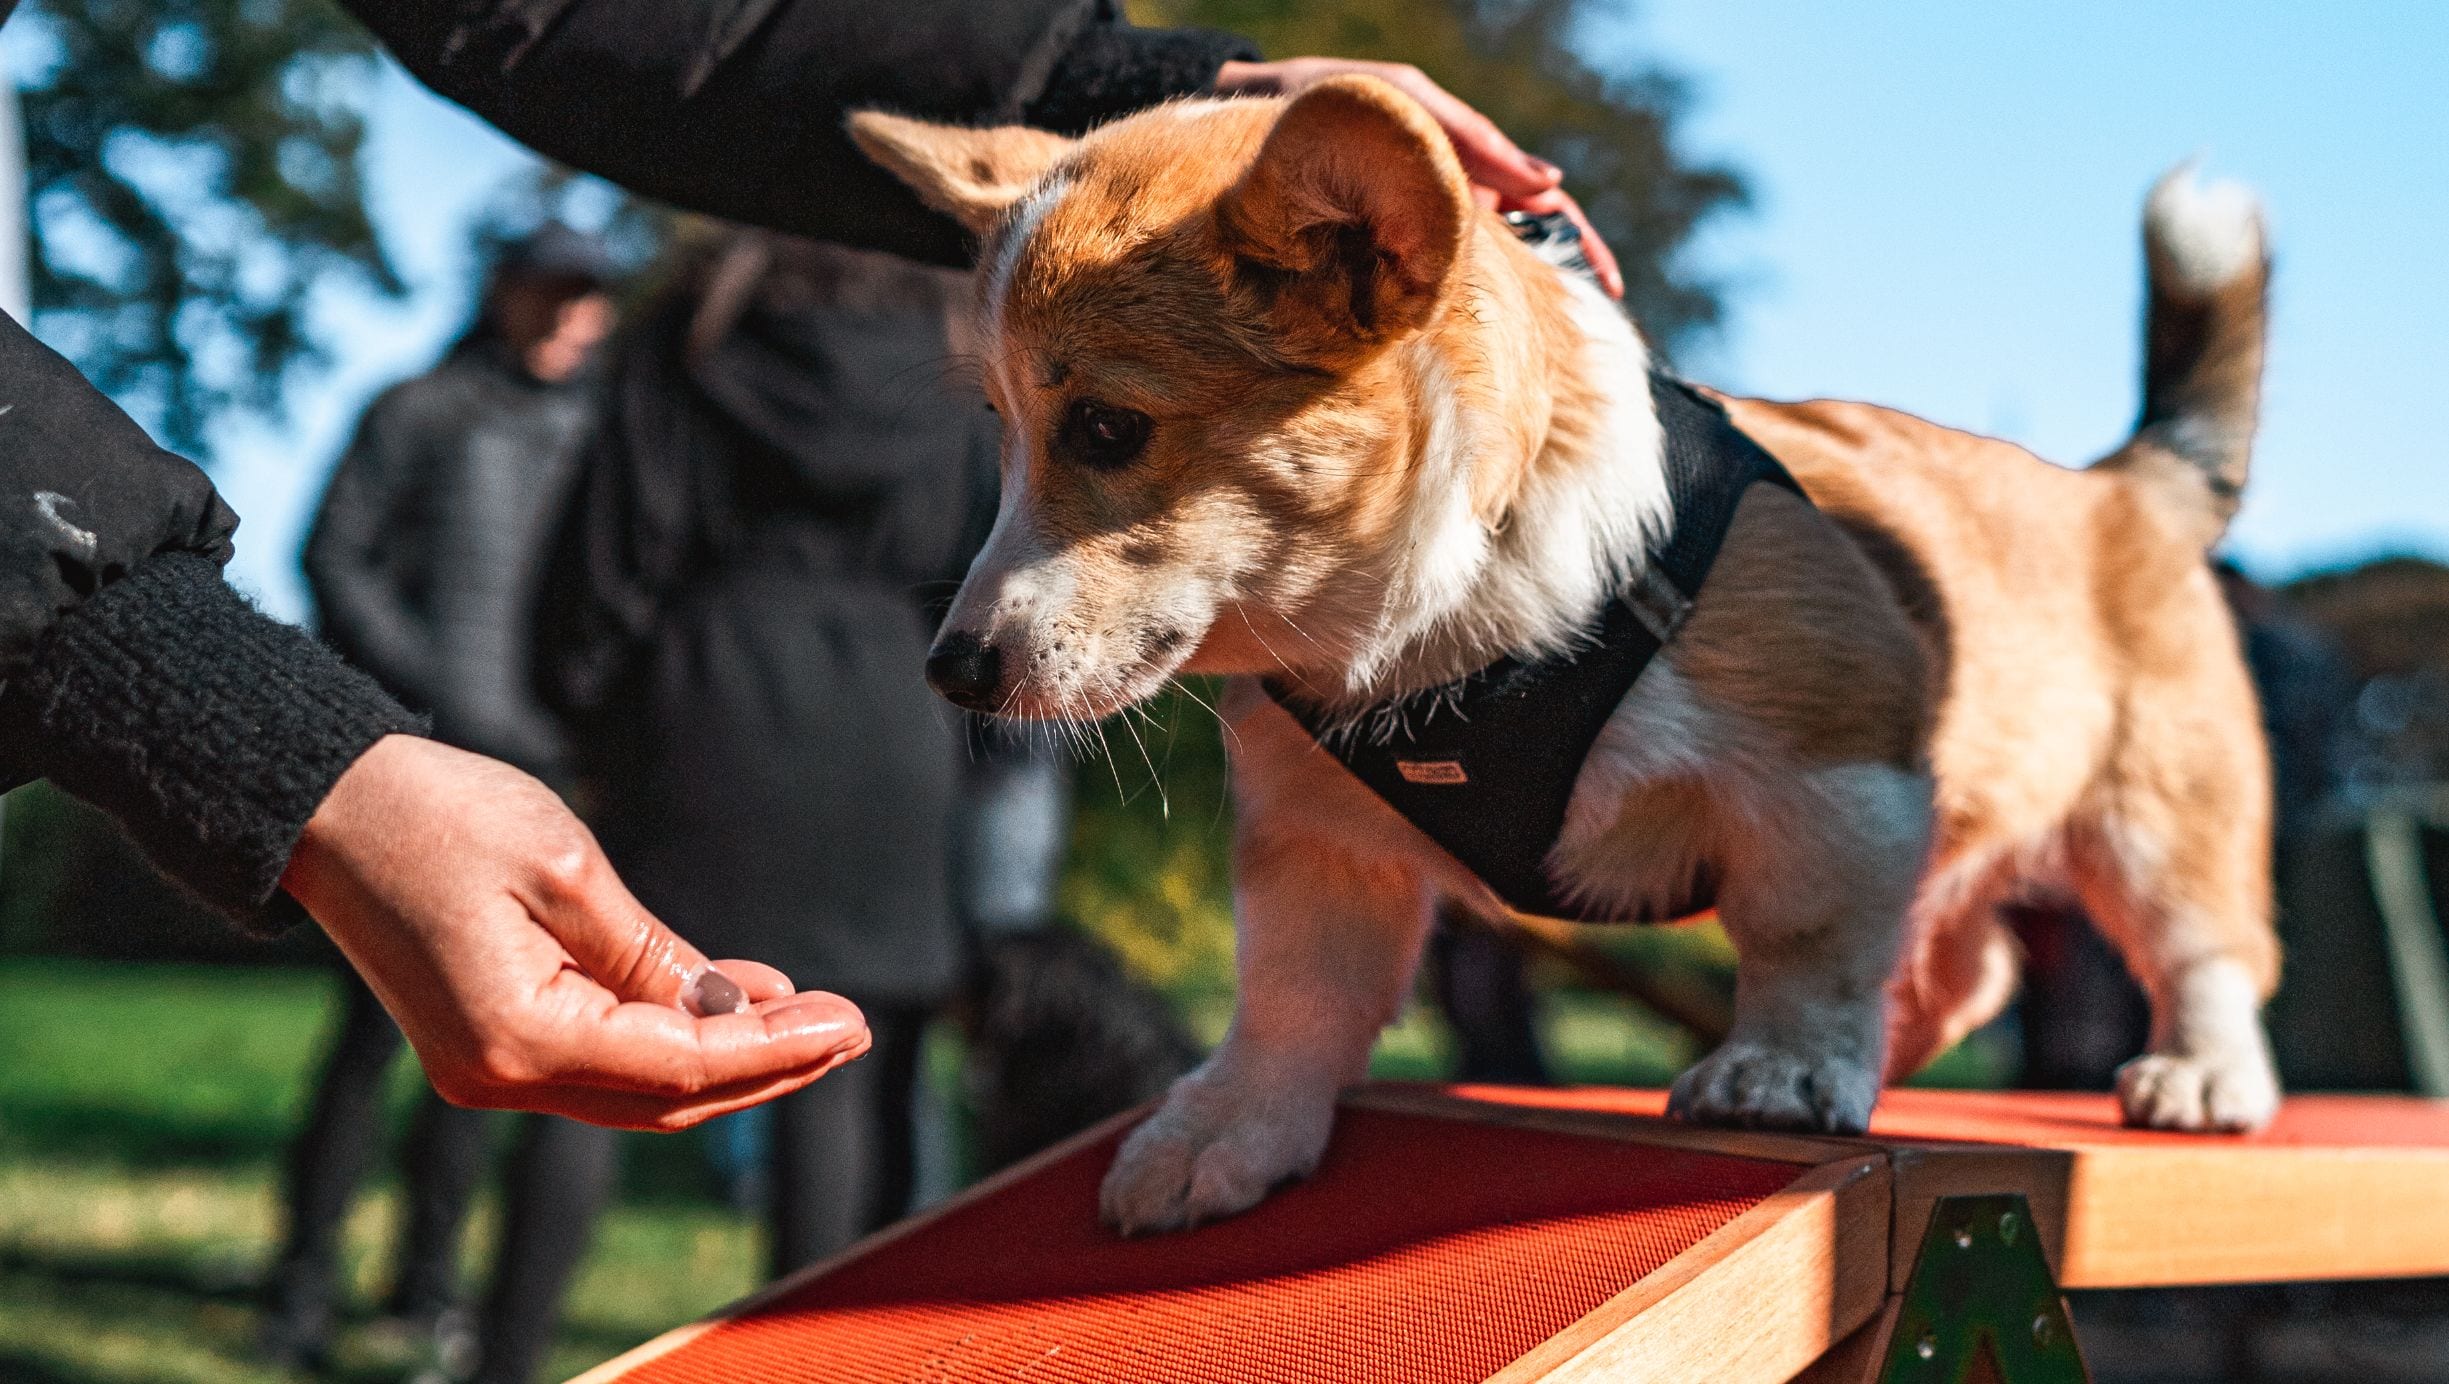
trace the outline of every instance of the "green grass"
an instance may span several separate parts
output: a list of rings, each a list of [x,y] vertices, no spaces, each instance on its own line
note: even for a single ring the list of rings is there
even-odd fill
[[[12,1384],[267,1384],[282,1377],[252,1364],[255,1285],[277,1234],[276,1172],[325,1023],[333,985],[319,972],[0,959],[0,1379]],[[607,1217],[573,1294],[551,1377],[564,1377],[753,1288],[760,1250],[754,1229],[693,1190],[673,1168],[695,1166],[693,1141],[642,1139],[624,1201]],[[408,1360],[361,1320],[380,1292],[396,1221],[397,1189],[386,1180],[372,1188],[347,1227],[345,1261],[359,1321],[342,1335],[337,1354],[345,1379],[397,1379]],[[492,1208],[481,1206],[471,1239],[472,1260],[490,1239]],[[414,1068],[401,1064],[394,1107],[414,1098]]]

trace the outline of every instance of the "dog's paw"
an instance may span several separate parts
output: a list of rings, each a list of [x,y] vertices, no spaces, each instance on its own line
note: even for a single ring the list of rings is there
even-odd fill
[[[2257,1052],[2187,1055],[2151,1053],[2131,1061],[2119,1070],[2117,1088],[2125,1123],[2139,1127],[2196,1132],[2242,1132],[2260,1129],[2274,1117],[2280,1101],[2278,1081],[2269,1061]]]
[[[1847,1054],[1805,1051],[1738,1034],[1679,1077],[1670,1094],[1669,1113],[1695,1122],[1752,1129],[1857,1134],[1865,1131],[1880,1088],[1878,1065]]]
[[[1256,1098],[1238,1098],[1230,1088],[1206,1085],[1194,1077],[1178,1085],[1160,1109],[1125,1139],[1100,1188],[1101,1215],[1108,1225],[1124,1235],[1143,1235],[1186,1228],[1246,1211],[1284,1182],[1315,1170],[1331,1129],[1334,1105],[1331,1092],[1322,1099],[1298,1099],[1276,1091]]]

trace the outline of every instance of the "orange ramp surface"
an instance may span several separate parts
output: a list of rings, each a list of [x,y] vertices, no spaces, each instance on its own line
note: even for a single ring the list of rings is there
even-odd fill
[[[790,1384],[800,1381],[1024,1381],[1034,1384],[1446,1381],[1790,1379],[1854,1333],[1870,1336],[1901,1290],[1936,1197],[2006,1191],[2027,1196],[2061,1282],[2073,1286],[2449,1272],[2449,1105],[2379,1098],[2297,1098],[2263,1135],[2218,1139],[2124,1131],[2106,1097],[1892,1091],[1866,1140],[1800,1138],[1698,1129],[1662,1119],[1656,1091],[1376,1087],[1350,1097],[1321,1170],[1246,1215],[1186,1234],[1124,1242],[1097,1226],[1095,1190],[1128,1119],[1051,1152],[709,1321],[670,1334],[583,1377],[587,1384]],[[2399,1203],[2386,1218],[2354,1203],[2376,1193]]]

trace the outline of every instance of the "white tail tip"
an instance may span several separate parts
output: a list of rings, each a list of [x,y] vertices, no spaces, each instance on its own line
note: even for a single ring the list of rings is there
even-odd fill
[[[2258,196],[2242,183],[2225,180],[2205,182],[2197,177],[2195,162],[2189,161],[2171,170],[2153,187],[2146,205],[2145,230],[2158,262],[2173,280],[2169,287],[2205,294],[2261,268],[2264,260],[2263,210]]]

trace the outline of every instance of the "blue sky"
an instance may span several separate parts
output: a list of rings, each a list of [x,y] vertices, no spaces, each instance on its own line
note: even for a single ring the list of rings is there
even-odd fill
[[[2449,556],[2449,444],[2429,414],[2449,389],[2449,3],[2419,0],[2318,4],[2272,0],[2066,0],[2062,4],[1969,5],[1957,0],[1655,0],[1591,31],[1594,51],[1658,60],[1690,76],[1695,94],[1686,147],[1746,169],[1758,195],[1751,211],[1712,225],[1695,252],[1735,284],[1724,339],[1686,364],[1700,378],[1765,395],[1862,397],[2023,442],[2055,460],[2081,462],[2113,445],[2136,402],[2139,202],[2158,171],[2189,154],[2262,190],[2270,207],[2280,267],[2263,447],[2233,547],[2254,571],[2271,576],[2391,550]],[[341,340],[341,368],[302,395],[290,427],[223,438],[218,476],[245,520],[236,575],[284,615],[303,610],[294,563],[299,531],[355,412],[373,389],[428,362],[466,312],[465,222],[524,156],[502,138],[388,70],[373,88],[372,189],[387,245],[414,292],[397,305],[341,294],[322,305]]]

